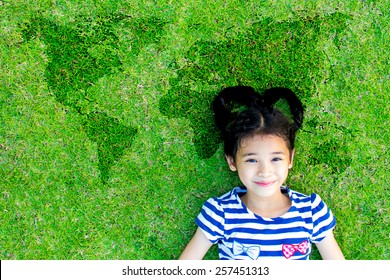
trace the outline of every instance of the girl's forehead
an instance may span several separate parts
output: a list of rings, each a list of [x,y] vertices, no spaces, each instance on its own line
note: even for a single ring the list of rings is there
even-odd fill
[[[240,153],[252,150],[274,151],[277,150],[281,152],[288,153],[289,153],[289,150],[285,140],[281,137],[276,135],[257,135],[249,137],[242,139],[242,140],[239,146],[238,152]]]

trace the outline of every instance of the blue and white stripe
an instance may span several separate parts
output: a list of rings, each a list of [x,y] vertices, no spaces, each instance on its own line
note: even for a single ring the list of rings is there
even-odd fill
[[[196,219],[196,223],[203,231],[209,240],[213,243],[218,243],[219,249],[219,254],[221,259],[253,259],[253,254],[249,254],[249,251],[256,252],[260,251],[258,258],[285,258],[282,248],[283,244],[299,244],[307,241],[309,246],[305,254],[298,252],[294,253],[289,259],[308,259],[311,252],[311,244],[319,242],[335,227],[336,222],[335,218],[327,206],[318,195],[314,193],[308,196],[292,190],[286,187],[282,187],[281,190],[287,193],[291,201],[292,205],[289,211],[280,217],[274,218],[265,218],[259,216],[248,210],[239,197],[246,193],[245,187],[236,187],[231,191],[217,198],[211,198],[205,202],[200,213]],[[234,255],[234,245],[236,249],[238,245],[243,247],[236,250],[243,254],[238,255]],[[248,250],[247,254],[242,252]]]

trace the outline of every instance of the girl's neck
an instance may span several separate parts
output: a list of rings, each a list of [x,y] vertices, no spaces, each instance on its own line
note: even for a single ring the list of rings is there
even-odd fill
[[[250,193],[247,193],[241,197],[242,201],[247,208],[255,214],[265,218],[274,218],[279,217],[286,213],[290,209],[291,205],[291,201],[289,197],[281,192],[271,197],[263,198]]]

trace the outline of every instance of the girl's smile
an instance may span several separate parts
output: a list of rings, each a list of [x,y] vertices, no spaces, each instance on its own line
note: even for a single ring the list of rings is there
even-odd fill
[[[260,182],[255,182],[255,184],[261,187],[267,187],[273,184],[275,182],[273,181],[258,181]]]

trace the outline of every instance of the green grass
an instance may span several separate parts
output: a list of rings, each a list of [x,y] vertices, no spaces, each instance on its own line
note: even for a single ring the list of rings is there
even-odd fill
[[[338,223],[335,234],[347,259],[390,259],[389,194],[389,85],[388,47],[389,5],[386,1],[349,1],[345,5],[335,1],[162,1],[106,1],[102,4],[91,1],[41,1],[0,1],[0,207],[0,259],[176,259],[195,230],[194,220],[205,200],[229,190],[240,181],[227,167],[222,152],[222,145],[213,124],[210,106],[212,99],[221,88],[238,84],[251,85],[260,91],[272,86],[287,86],[295,90],[304,103],[306,114],[304,126],[297,138],[294,166],[287,183],[299,192],[318,192],[336,215]],[[214,247],[206,258],[218,258]],[[312,258],[320,258],[316,251]]]

